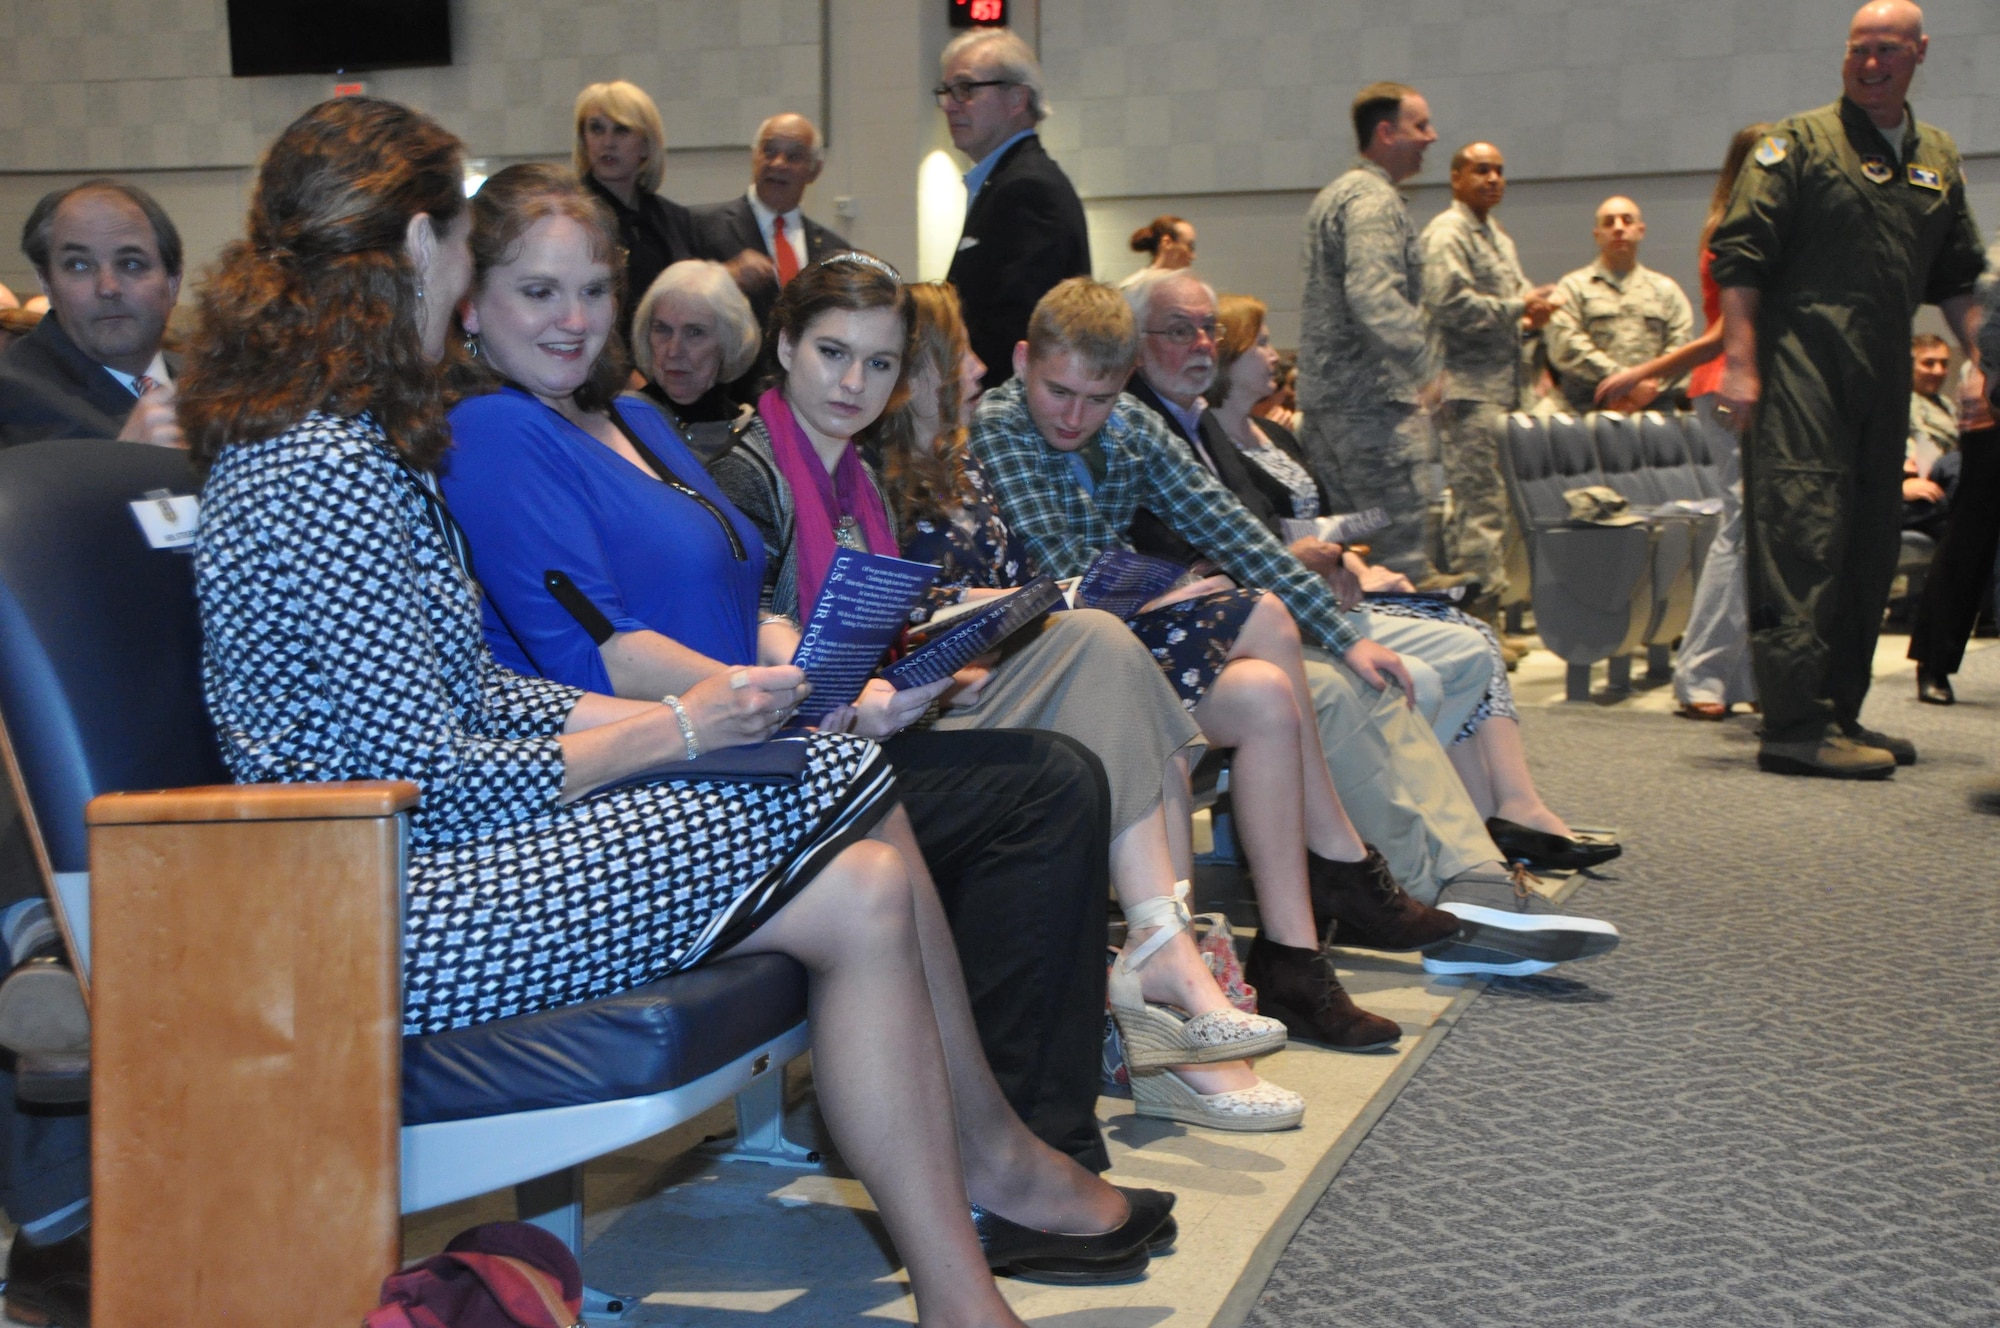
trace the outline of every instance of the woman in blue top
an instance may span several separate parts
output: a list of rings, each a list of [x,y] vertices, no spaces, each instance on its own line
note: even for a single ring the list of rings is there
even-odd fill
[[[595,678],[625,697],[680,691],[702,749],[759,743],[788,717],[804,693],[803,674],[788,663],[795,635],[782,624],[756,621],[764,558],[759,541],[656,411],[638,397],[612,397],[625,372],[612,331],[615,234],[601,207],[559,168],[524,164],[494,175],[473,201],[474,292],[460,316],[476,354],[467,387],[487,390],[456,405],[446,496],[465,527],[484,589],[487,637],[496,650],[564,682]],[[1144,1267],[1147,1237],[1157,1239],[1171,1196],[1136,1191],[1128,1217],[1119,1194],[1038,1144],[998,1092],[975,1042],[965,1066],[953,1065],[954,1087],[964,1077],[981,1147],[992,1133],[1041,1184],[1069,1191],[1077,1207],[1058,1229],[1104,1233],[1076,1249],[1031,1254],[981,1228],[991,1264],[1024,1275],[1122,1281]],[[964,800],[975,816],[1015,817],[1011,832],[1027,839],[1053,818],[1063,835],[1087,842],[1099,817],[1084,765],[1009,754],[1044,742],[1037,734],[963,753],[986,785]],[[1033,924],[1084,930],[1092,906],[1101,948],[1104,881],[1063,866],[1060,843],[1044,856],[994,854],[1000,864],[959,866],[951,916],[963,918],[975,890],[1043,905]],[[1021,937],[1033,952],[1010,971],[1021,992],[1011,1011],[1030,1022],[1037,1056],[1065,1032],[1032,1021],[1043,1007],[1069,1012],[1056,987],[1091,992],[1102,973],[1102,951],[1083,944],[1033,947],[1031,927],[988,926],[996,947]],[[901,793],[928,808],[941,780],[922,749],[891,747]],[[1089,826],[1045,806],[1032,815],[1012,811],[1020,783],[1031,780],[1089,808]],[[901,808],[886,823],[921,891],[931,895],[923,855]],[[974,1034],[954,956],[927,957],[926,963],[955,1000],[947,1015]],[[1103,1011],[1100,994],[1089,1001],[1079,1043],[1088,1070],[1083,1111],[1094,1103],[1095,1038]],[[982,999],[973,1011],[986,1042],[992,1001]],[[1148,1220],[1151,1225],[1107,1248],[1108,1234]],[[978,824],[959,837],[984,844]],[[975,1188],[979,1203],[1004,1202]]]

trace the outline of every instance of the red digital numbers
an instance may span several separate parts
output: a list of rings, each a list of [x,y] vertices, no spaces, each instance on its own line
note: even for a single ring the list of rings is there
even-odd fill
[[[1007,21],[1007,9],[1006,0],[950,0],[949,8],[950,26],[958,28],[967,28],[977,26],[1004,26]]]

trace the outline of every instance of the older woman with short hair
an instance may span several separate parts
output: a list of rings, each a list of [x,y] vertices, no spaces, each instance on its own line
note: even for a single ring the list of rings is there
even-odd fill
[[[757,364],[762,342],[754,311],[726,265],[711,260],[691,259],[672,264],[643,292],[629,324],[634,358],[647,380],[643,393],[662,407],[704,462],[727,445],[731,426],[750,409],[734,397],[729,386]]]
[[[647,290],[663,268],[698,253],[690,210],[658,193],[664,173],[665,131],[656,105],[647,93],[627,80],[591,83],[578,94],[574,108],[573,165],[583,184],[610,206],[617,220],[621,244],[626,252],[623,298]]]

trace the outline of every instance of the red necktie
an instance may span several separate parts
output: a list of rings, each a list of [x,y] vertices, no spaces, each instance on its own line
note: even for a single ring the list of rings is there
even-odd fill
[[[158,385],[157,380],[146,374],[142,374],[137,378],[136,383],[138,395],[142,396]]]
[[[780,215],[773,218],[773,241],[775,268],[781,288],[797,275],[799,268],[797,257],[787,233],[784,217]]]

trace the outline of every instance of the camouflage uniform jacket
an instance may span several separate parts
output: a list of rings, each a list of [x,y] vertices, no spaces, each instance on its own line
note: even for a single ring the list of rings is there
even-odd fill
[[[1511,411],[1518,401],[1522,338],[1521,321],[1530,287],[1520,265],[1514,242],[1490,215],[1483,221],[1461,201],[1456,200],[1424,228],[1421,238],[1424,301],[1448,377],[1447,394],[1451,399],[1496,403]]]
[[[1693,310],[1685,293],[1673,279],[1638,264],[1621,279],[1607,270],[1600,260],[1563,276],[1558,286],[1558,305],[1543,333],[1549,361],[1572,407],[1589,411],[1596,384],[1616,370],[1645,362],[1693,339]]]
[[[1381,412],[1415,403],[1420,389],[1437,375],[1440,368],[1421,301],[1421,264],[1417,234],[1403,197],[1380,166],[1365,159],[1320,191],[1305,220],[1304,254],[1306,278],[1302,303],[1298,401],[1306,412],[1349,413]]]

